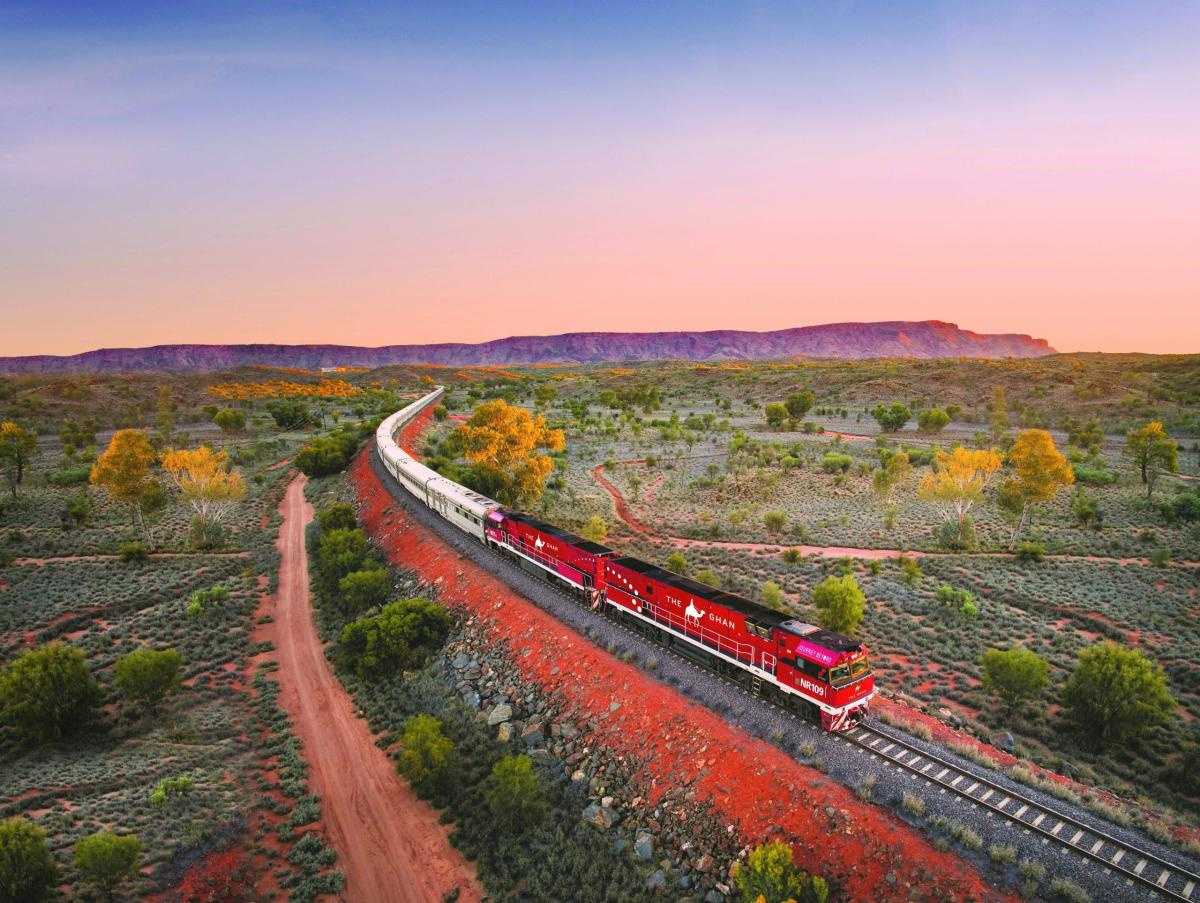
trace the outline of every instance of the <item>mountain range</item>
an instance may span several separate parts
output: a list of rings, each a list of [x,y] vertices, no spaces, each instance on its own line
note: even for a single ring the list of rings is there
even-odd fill
[[[1046,340],[1019,334],[979,334],[939,320],[862,323],[839,323],[761,332],[732,330],[661,332],[586,332],[547,336],[515,336],[477,344],[457,343],[389,345],[375,348],[340,345],[226,344],[220,345],[176,344],[137,348],[101,349],[68,356],[42,355],[0,358],[0,374],[153,371],[213,371],[251,364],[261,364],[309,369],[344,366],[371,368],[395,364],[426,364],[470,366],[558,363],[577,364],[645,360],[681,359],[695,361],[769,359],[798,357],[858,359],[899,357],[932,358],[1032,358],[1056,353]]]

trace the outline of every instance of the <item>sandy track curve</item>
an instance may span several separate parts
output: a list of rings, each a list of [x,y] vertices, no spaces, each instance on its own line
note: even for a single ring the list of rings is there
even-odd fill
[[[304,496],[305,476],[294,478],[278,508],[283,517],[277,545],[281,555],[279,587],[274,606],[271,636],[276,645],[280,691],[279,702],[292,719],[310,769],[310,787],[321,797],[322,821],[347,881],[341,898],[350,901],[396,901],[400,903],[438,903],[455,887],[460,889],[459,901],[482,901],[473,866],[451,846],[435,812],[401,780],[364,721],[356,717],[353,703],[328,664],[313,622],[304,532],[314,513]]]

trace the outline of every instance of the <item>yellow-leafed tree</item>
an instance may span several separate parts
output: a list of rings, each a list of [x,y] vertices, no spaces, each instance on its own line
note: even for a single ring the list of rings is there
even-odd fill
[[[936,505],[946,523],[955,525],[958,544],[968,544],[967,539],[970,512],[1001,465],[1001,458],[997,450],[973,450],[959,446],[948,452],[938,450],[936,460],[938,470],[925,476],[918,488],[918,498]]]
[[[560,451],[565,445],[563,431],[548,427],[543,417],[498,398],[485,402],[477,407],[469,420],[454,431],[449,438],[450,448],[471,463],[474,487],[508,505],[519,506],[536,501],[544,492],[544,485],[554,466],[553,459],[541,451]]]
[[[228,468],[228,455],[203,446],[196,449],[170,449],[163,455],[162,466],[178,488],[182,496],[195,511],[201,537],[207,537],[209,524],[219,524],[230,509],[246,495],[246,487],[239,473]]]
[[[1075,482],[1072,466],[1056,447],[1052,437],[1046,430],[1030,429],[1019,433],[1009,453],[1009,462],[1013,467],[1015,475],[1004,482],[998,501],[1000,506],[1016,517],[1013,538],[1014,544],[1035,505],[1052,501],[1059,491]]]
[[[132,429],[115,431],[105,452],[101,454],[92,468],[89,479],[91,483],[105,490],[112,499],[131,507],[144,534],[150,539],[146,518],[165,504],[165,495],[161,483],[153,474],[157,456],[144,431]]]

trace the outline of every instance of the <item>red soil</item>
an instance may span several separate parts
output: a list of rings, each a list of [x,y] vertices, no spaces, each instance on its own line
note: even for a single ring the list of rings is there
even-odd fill
[[[1016,899],[984,882],[975,868],[951,853],[937,852],[923,836],[883,810],[860,801],[847,789],[767,743],[744,734],[704,707],[688,700],[631,665],[621,663],[510,589],[507,585],[447,546],[433,533],[399,509],[370,466],[369,451],[359,455],[349,471],[359,499],[364,526],[395,565],[416,571],[429,583],[447,587],[447,601],[463,607],[499,639],[523,651],[517,661],[524,678],[560,695],[583,718],[596,721],[595,742],[641,763],[652,805],[669,788],[689,783],[698,800],[707,800],[752,843],[780,830],[792,842],[799,865],[836,880],[850,899],[896,900],[921,899]]]
[[[365,722],[356,717],[353,702],[331,670],[313,623],[304,535],[305,526],[312,518],[312,507],[304,498],[305,477],[298,476],[289,487],[279,509],[284,518],[277,545],[281,553],[279,590],[268,635],[274,638],[279,665],[280,705],[292,718],[310,769],[310,785],[322,800],[322,821],[346,879],[344,900],[390,900],[405,903],[438,903],[455,887],[462,901],[479,901],[484,897],[475,880],[474,869],[449,843],[446,829],[438,823],[438,813],[419,799],[398,775]]]

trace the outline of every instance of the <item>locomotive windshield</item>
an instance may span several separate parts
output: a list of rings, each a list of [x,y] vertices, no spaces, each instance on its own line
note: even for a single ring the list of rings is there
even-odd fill
[[[831,673],[831,683],[836,687],[844,686],[870,674],[868,658],[864,657],[852,663],[834,668]]]

